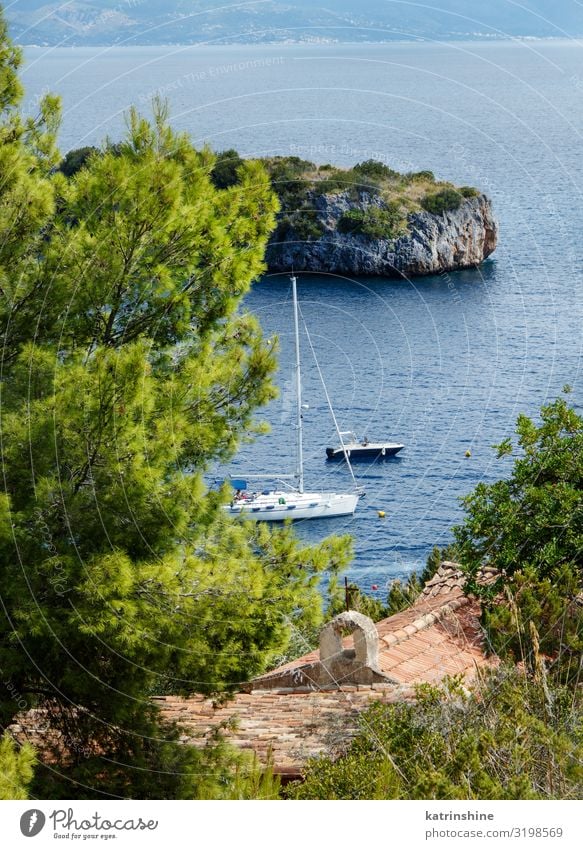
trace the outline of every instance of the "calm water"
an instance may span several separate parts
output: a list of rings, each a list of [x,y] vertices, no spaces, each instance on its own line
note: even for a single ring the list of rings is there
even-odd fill
[[[423,562],[432,545],[448,543],[451,525],[462,517],[459,499],[481,480],[495,480],[509,467],[496,460],[490,446],[511,434],[518,412],[534,413],[566,383],[573,385],[575,403],[580,400],[581,335],[583,264],[583,141],[583,49],[570,42],[527,42],[521,43],[197,48],[27,49],[27,107],[33,111],[39,94],[48,88],[60,92],[64,100],[63,149],[99,142],[106,134],[116,139],[123,130],[123,112],[133,103],[144,109],[155,91],[169,97],[176,127],[188,129],[197,143],[207,142],[217,149],[235,147],[246,155],[291,154],[347,165],[373,156],[398,169],[432,169],[439,177],[481,187],[492,197],[500,224],[500,248],[480,270],[403,282],[304,275],[299,282],[302,307],[342,428],[405,442],[407,448],[394,461],[357,467],[369,494],[352,520],[304,523],[297,530],[307,540],[347,530],[355,536],[356,556],[351,575],[366,588],[406,573]],[[293,469],[291,304],[288,280],[272,276],[256,286],[246,301],[248,308],[259,314],[266,330],[281,337],[280,399],[265,412],[273,433],[244,449],[235,466],[242,472]],[[341,489],[348,484],[346,469],[325,463],[324,447],[336,439],[309,349],[303,340],[304,374],[307,483],[311,486]]]

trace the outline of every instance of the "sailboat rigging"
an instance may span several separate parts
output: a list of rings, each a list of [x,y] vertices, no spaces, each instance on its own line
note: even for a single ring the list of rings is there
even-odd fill
[[[267,489],[260,492],[248,492],[246,480],[231,481],[236,493],[231,503],[223,508],[232,516],[243,516],[262,521],[275,521],[334,517],[351,515],[355,512],[358,501],[363,492],[358,488],[353,474],[355,489],[351,492],[344,493],[326,492],[306,492],[304,484],[303,431],[303,414],[301,376],[299,313],[296,276],[291,275],[293,306],[295,349],[296,423],[296,471],[294,475],[261,476],[249,475],[249,479],[265,479],[272,477],[279,481],[292,478],[296,481],[296,488],[282,489],[284,488]],[[316,359],[318,370],[338,433],[338,426],[324,382],[320,368]],[[315,357],[313,345],[308,333],[309,344]],[[347,456],[348,466],[352,472]]]

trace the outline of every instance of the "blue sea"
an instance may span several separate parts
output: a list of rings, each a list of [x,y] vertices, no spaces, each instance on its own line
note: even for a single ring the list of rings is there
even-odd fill
[[[355,467],[368,493],[353,518],[297,523],[297,532],[307,542],[345,531],[353,534],[356,554],[349,575],[367,591],[421,567],[432,546],[451,542],[451,527],[464,517],[460,499],[482,481],[492,481],[509,472],[509,461],[496,460],[492,446],[512,434],[518,413],[533,415],[570,383],[574,404],[580,404],[583,297],[583,48],[574,42],[531,40],[483,43],[393,43],[384,45],[91,48],[27,48],[25,77],[27,110],[34,113],[43,92],[56,90],[64,100],[63,150],[119,137],[124,131],[124,114],[133,103],[146,112],[155,93],[169,99],[174,126],[189,131],[195,143],[219,150],[234,147],[245,155],[298,155],[314,161],[350,165],[369,158],[380,159],[399,171],[431,169],[440,178],[477,186],[492,198],[500,227],[499,249],[477,270],[404,281],[302,274],[299,281],[301,307],[342,429],[405,443],[406,449],[394,460]],[[278,333],[281,345],[280,398],[262,412],[272,432],[243,448],[230,472],[290,472],[294,466],[293,338],[289,280],[270,275],[254,286],[244,306],[260,316],[267,335]],[[311,352],[303,336],[306,474],[308,487],[341,490],[350,485],[346,467],[325,462],[325,447],[337,441]]]

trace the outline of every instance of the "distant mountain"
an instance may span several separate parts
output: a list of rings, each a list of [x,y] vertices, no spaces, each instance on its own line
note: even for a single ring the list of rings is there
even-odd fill
[[[382,41],[398,39],[438,39],[517,36],[544,37],[569,37],[583,35],[583,5],[575,0],[428,0],[332,0],[321,6],[322,0],[251,0],[240,2],[218,0],[66,0],[50,3],[39,0],[14,0],[5,11],[14,38],[24,44],[108,44],[122,42],[133,44],[190,43],[243,43],[301,41]]]

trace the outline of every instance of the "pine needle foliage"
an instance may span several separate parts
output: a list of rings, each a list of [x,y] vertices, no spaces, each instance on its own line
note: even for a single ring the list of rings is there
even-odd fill
[[[19,748],[9,734],[5,733],[0,739],[0,800],[23,800],[28,798],[28,789],[34,774],[35,754],[33,749],[28,743]]]
[[[34,793],[51,798],[191,798],[220,792],[235,761],[226,747],[203,750],[181,745],[178,731],[162,722],[151,696],[159,692],[190,693],[227,692],[259,672],[288,645],[291,629],[321,622],[320,572],[340,568],[349,557],[349,540],[329,540],[317,547],[299,547],[288,527],[282,531],[229,520],[222,508],[228,493],[207,491],[203,475],[216,460],[231,458],[241,439],[262,428],[255,411],[275,396],[276,343],[264,341],[258,321],[240,308],[241,298],[264,269],[263,254],[279,206],[264,168],[258,162],[242,162],[234,185],[217,189],[211,178],[216,159],[209,149],[195,150],[186,134],[171,129],[166,103],[156,99],[151,120],[131,109],[123,142],[89,155],[70,178],[56,169],[59,100],[46,96],[35,119],[21,118],[20,52],[11,45],[0,17],[0,446],[3,476],[0,497],[0,727],[9,727],[24,703],[46,721],[50,766],[37,768]]]

